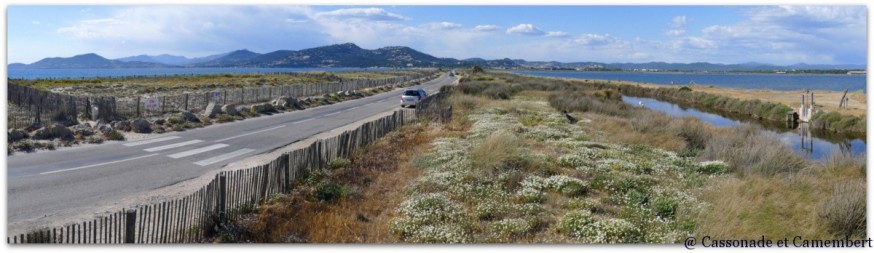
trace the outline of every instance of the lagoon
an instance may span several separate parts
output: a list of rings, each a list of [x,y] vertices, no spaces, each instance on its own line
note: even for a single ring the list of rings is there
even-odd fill
[[[850,91],[866,90],[866,75],[811,74],[776,74],[740,73],[699,73],[663,72],[585,72],[563,71],[511,71],[520,74],[534,76],[597,80],[617,80],[668,85],[672,84],[685,85],[692,83],[696,85],[711,85],[721,87],[748,89],[795,90],[802,90],[806,89],[842,91],[846,89]]]
[[[833,152],[849,152],[855,155],[866,155],[866,144],[864,139],[848,137],[840,138],[825,138],[813,130],[804,129],[803,125],[796,128],[791,128],[772,126],[764,126],[752,121],[744,121],[732,119],[715,114],[701,111],[691,108],[687,108],[674,104],[654,99],[628,96],[623,96],[622,99],[625,103],[636,106],[640,104],[646,108],[652,110],[662,112],[672,117],[694,117],[702,121],[718,127],[729,127],[738,125],[744,122],[761,126],[767,134],[774,136],[801,156],[815,160],[822,160],[827,159]]]

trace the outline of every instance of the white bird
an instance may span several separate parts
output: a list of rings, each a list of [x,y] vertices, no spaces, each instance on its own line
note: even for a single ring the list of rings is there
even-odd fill
[[[642,101],[638,101],[638,107],[643,107],[643,105]]]

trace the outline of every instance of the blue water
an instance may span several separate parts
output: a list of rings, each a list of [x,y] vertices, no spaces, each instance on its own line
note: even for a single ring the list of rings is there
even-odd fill
[[[797,90],[809,89],[814,90],[831,90],[842,91],[847,89],[851,91],[866,90],[866,75],[811,74],[776,74],[730,73],[674,73],[630,72],[579,72],[557,71],[512,71],[520,74],[536,76],[599,80],[617,80],[658,84],[669,84],[686,85],[693,81],[695,85],[709,85],[745,89]]]
[[[44,79],[75,78],[112,77],[153,76],[197,75],[206,74],[224,74],[247,73],[265,73],[288,72],[308,72],[312,71],[331,72],[372,71],[378,71],[397,70],[393,68],[130,68],[128,69],[8,69],[8,77],[15,79]]]
[[[803,138],[802,137],[800,128],[784,132],[778,132],[770,130],[762,130],[776,137],[795,152],[811,159],[818,160],[827,159],[832,153],[847,150],[855,155],[866,155],[866,143],[861,139],[847,139],[837,142],[815,137]],[[700,111],[695,109],[687,108],[683,108],[675,104],[660,101],[655,99],[624,96],[621,99],[626,103],[636,106],[640,104],[651,110],[663,112],[673,117],[694,117],[702,121],[718,127],[728,127],[737,125],[742,123],[740,121],[729,119],[719,115]]]

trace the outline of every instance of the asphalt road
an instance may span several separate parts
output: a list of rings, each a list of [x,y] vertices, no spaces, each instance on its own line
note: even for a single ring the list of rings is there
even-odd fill
[[[205,173],[221,169],[224,165],[243,158],[267,152],[313,135],[352,123],[383,112],[400,109],[399,99],[402,89],[372,96],[304,110],[266,116],[179,132],[164,133],[144,140],[117,142],[99,145],[25,154],[17,153],[7,158],[7,224],[19,227],[43,217],[51,217],[64,210],[104,205],[201,176]],[[436,93],[439,87],[454,82],[456,78],[445,75],[417,87],[422,87],[430,94]]]

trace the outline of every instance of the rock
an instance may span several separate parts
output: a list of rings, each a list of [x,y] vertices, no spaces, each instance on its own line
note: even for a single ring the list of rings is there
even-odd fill
[[[122,131],[130,131],[130,123],[127,121],[117,121],[112,124],[112,127],[117,130]]]
[[[55,123],[49,128],[49,132],[52,137],[54,137],[64,139],[72,139],[73,137],[73,132],[63,124]]]
[[[143,119],[136,119],[130,122],[130,130],[136,133],[148,133],[152,132],[151,125],[147,120]]]
[[[277,111],[276,110],[271,103],[260,103],[262,104],[257,104],[252,106],[251,111],[253,112],[260,113],[264,114]]]
[[[8,132],[8,137],[7,135],[8,142],[14,142],[23,139],[27,137],[27,133],[25,131],[18,129],[10,129]]]
[[[82,128],[84,129],[75,129],[73,132],[74,135],[80,135],[84,137],[87,137],[93,135],[94,133],[91,129],[87,128]]]
[[[283,96],[271,101],[271,104],[279,109],[290,108],[295,108],[299,107],[297,99],[292,97],[285,97]]]
[[[84,123],[72,127],[71,129],[73,133],[73,135],[77,135],[85,137],[93,135],[94,132],[92,128],[91,130],[90,124]]]
[[[154,120],[153,124],[156,125],[162,125],[166,123],[166,119],[161,118],[159,119]]]
[[[180,115],[181,116],[183,120],[191,122],[200,122],[200,121],[196,116],[195,114],[185,111],[187,112],[181,112]]]
[[[31,135],[33,139],[38,140],[45,140],[52,139],[53,137],[51,133],[50,129],[46,128],[45,126],[34,131]]]
[[[238,112],[246,112],[250,111],[250,108],[247,106],[239,106],[237,109]]]
[[[233,104],[226,104],[221,107],[221,112],[230,115],[238,115],[239,113],[237,110],[235,105]]]
[[[275,108],[280,110],[286,108],[288,105],[287,101],[283,98],[285,97],[281,97],[271,101],[270,104],[275,107]]]
[[[99,125],[98,128],[99,131],[106,134],[107,133],[109,133],[113,131],[113,128],[111,126],[103,124],[104,125]]]
[[[209,102],[207,106],[202,115],[206,117],[213,118],[219,113],[221,112],[220,107],[215,104],[217,103],[213,102]]]

